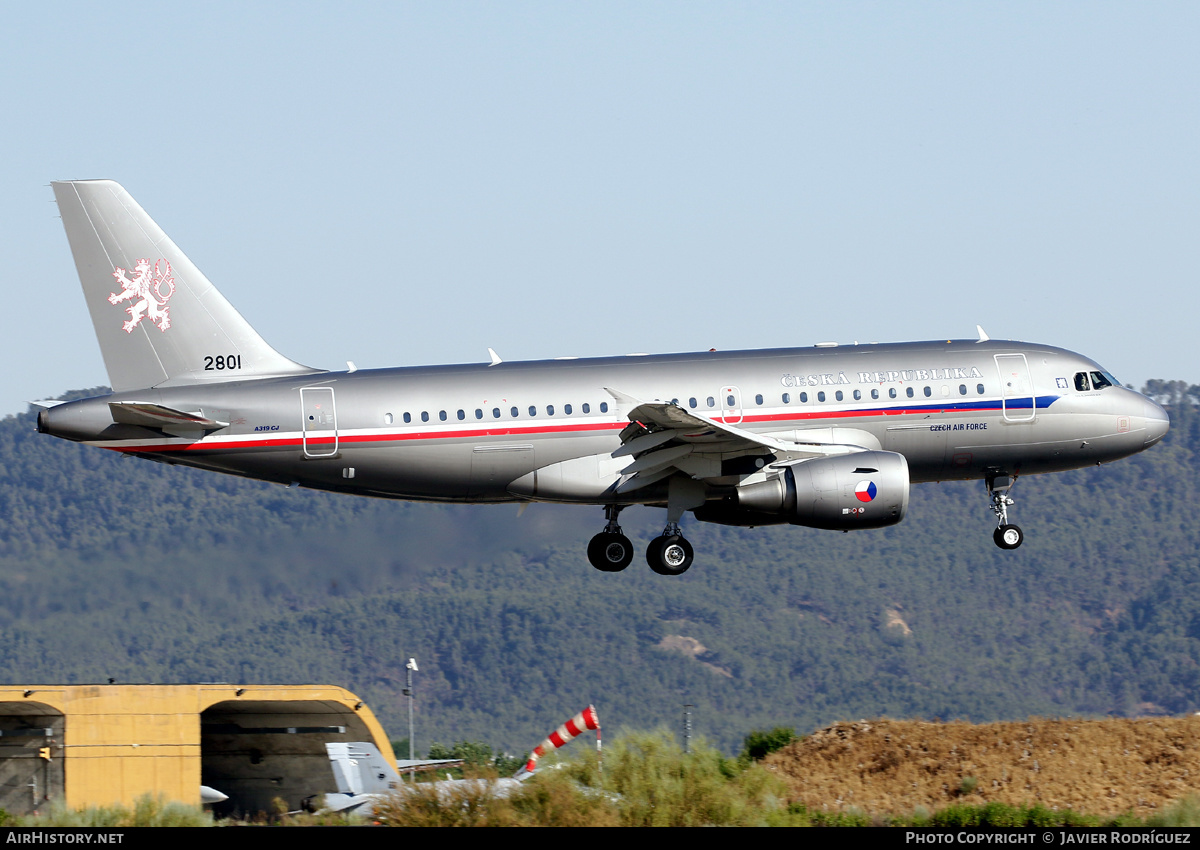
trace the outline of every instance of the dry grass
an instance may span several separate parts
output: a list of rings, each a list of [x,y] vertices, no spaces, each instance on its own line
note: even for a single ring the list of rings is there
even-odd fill
[[[376,807],[375,816],[382,823],[401,826],[654,826],[763,825],[787,820],[784,784],[757,765],[741,765],[728,761],[711,748],[698,744],[692,753],[684,753],[669,734],[629,734],[605,750],[602,772],[595,752],[577,751],[571,760],[552,769],[550,757],[538,775],[501,797],[484,783],[465,783],[440,789],[418,785]]]
[[[618,826],[616,811],[607,799],[587,792],[562,774],[548,773],[506,793],[498,793],[493,776],[475,776],[473,781],[441,789],[431,783],[417,784],[377,805],[372,816],[373,822],[391,826],[447,827],[578,826]]]
[[[1143,819],[1163,812],[1194,794],[1200,781],[1200,717],[1127,720],[1045,720],[984,724],[878,720],[834,724],[767,757],[762,764],[787,782],[792,800],[808,809],[829,812],[909,813],[920,809],[935,811],[954,805],[982,806],[986,804],[1031,805],[1108,816],[1131,813]]]
[[[182,827],[213,826],[212,815],[199,807],[168,801],[163,798],[145,795],[138,798],[132,807],[117,804],[73,810],[59,804],[44,814],[25,816],[11,819],[5,826],[40,827]]]

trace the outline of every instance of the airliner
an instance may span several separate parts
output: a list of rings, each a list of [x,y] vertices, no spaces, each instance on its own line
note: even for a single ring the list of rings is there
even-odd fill
[[[1162,439],[1170,426],[1166,412],[1087,357],[1049,345],[993,340],[979,327],[975,339],[774,349],[508,362],[489,349],[488,363],[337,371],[305,367],[271,348],[121,186],[107,179],[52,183],[111,384],[112,394],[66,402],[39,402],[38,431],[133,456],[296,486],[382,498],[470,503],[551,502],[602,506],[606,525],[587,545],[589,563],[606,573],[626,569],[635,555],[618,515],[631,504],[666,508],[666,526],[645,551],[650,568],[661,575],[682,575],[695,555],[679,524],[688,512],[698,521],[744,526],[786,524],[842,531],[887,527],[904,519],[913,482],[983,480],[997,522],[992,538],[1003,550],[1020,547],[1025,535],[1008,517],[1017,478],[1105,463],[1143,451]]]

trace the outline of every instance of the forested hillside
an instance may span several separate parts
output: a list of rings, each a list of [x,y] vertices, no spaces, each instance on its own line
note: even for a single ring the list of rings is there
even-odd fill
[[[623,574],[601,574],[587,565],[583,546],[604,523],[600,509],[533,506],[519,519],[515,507],[455,507],[373,501],[284,488],[117,456],[36,434],[31,414],[0,421],[0,680],[11,682],[310,682],[342,685],[365,697],[395,738],[404,735],[403,664],[417,657],[417,747],[468,739],[521,752],[591,701],[608,731],[678,723],[683,703],[692,703],[694,730],[730,751],[754,727],[789,725],[803,732],[840,720],[879,716],[983,720],[1072,715],[1183,713],[1200,708],[1200,519],[1197,515],[1200,387],[1158,381],[1149,387],[1171,410],[1174,428],[1162,444],[1135,458],[1072,473],[1020,479],[1013,516],[1028,534],[1022,549],[1006,553],[991,543],[993,520],[982,483],[917,486],[901,527],[845,534],[789,527],[746,530],[688,523],[697,564],[682,578],[656,577],[639,560]],[[621,520],[640,549],[663,525],[662,510],[630,509]]]

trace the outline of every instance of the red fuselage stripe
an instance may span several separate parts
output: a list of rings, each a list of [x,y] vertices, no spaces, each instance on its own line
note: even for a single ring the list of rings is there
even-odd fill
[[[411,441],[494,438],[501,437],[513,438],[560,433],[596,432],[620,430],[630,423],[624,420],[616,422],[567,424],[527,428],[508,427],[464,429],[449,431],[400,431],[384,434],[340,434],[336,437],[309,435],[306,444],[317,446],[348,443],[385,443]],[[252,440],[206,440],[188,444],[159,443],[136,445],[109,445],[104,447],[117,451],[145,453],[150,452],[218,451],[247,449],[278,448],[303,445],[305,440],[298,436]],[[891,416],[917,414],[943,413],[948,411],[922,407],[917,409],[897,408],[801,412],[771,415],[746,415],[742,417],[712,417],[715,422],[731,424],[774,422],[794,423],[815,420]],[[964,414],[995,412],[994,408],[965,409],[950,407],[949,412]]]

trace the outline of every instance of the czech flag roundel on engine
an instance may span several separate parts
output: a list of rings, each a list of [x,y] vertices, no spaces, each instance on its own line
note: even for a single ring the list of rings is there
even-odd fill
[[[863,502],[871,502],[877,495],[878,490],[874,482],[866,480],[859,483],[855,489],[855,494],[858,499]]]

